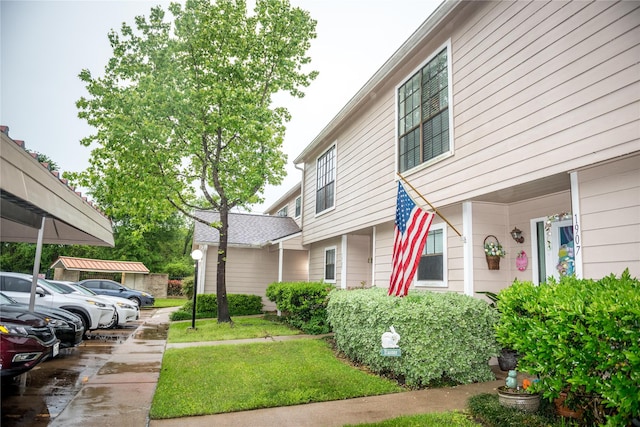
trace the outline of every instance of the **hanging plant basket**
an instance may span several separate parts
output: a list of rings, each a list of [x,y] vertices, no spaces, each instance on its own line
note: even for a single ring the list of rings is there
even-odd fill
[[[484,247],[487,264],[489,270],[500,270],[500,258],[504,256],[505,252],[501,245],[496,236],[492,235],[488,235],[484,240]],[[495,241],[486,241],[491,238]]]

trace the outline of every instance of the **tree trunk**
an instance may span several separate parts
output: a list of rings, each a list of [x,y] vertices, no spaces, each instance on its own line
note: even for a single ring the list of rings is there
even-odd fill
[[[228,237],[228,208],[221,202],[220,217],[221,226],[219,232],[220,239],[217,260],[217,290],[216,288],[218,323],[224,322],[228,323],[231,322],[226,291],[226,265]]]

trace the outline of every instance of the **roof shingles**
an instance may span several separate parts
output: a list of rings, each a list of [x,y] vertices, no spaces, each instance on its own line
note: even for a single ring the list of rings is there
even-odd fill
[[[229,213],[229,220],[228,243],[232,245],[255,246],[262,246],[271,241],[283,238],[302,231],[293,219],[288,217],[234,213]],[[219,233],[217,229],[197,221],[196,222],[194,236],[194,242],[204,244],[213,244],[215,245],[219,243]],[[195,215],[209,223],[213,223],[219,220],[219,213],[211,211],[196,211]]]

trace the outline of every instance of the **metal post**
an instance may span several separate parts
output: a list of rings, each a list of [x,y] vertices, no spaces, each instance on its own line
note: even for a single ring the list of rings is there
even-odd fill
[[[193,298],[192,319],[192,329],[197,329],[195,328],[196,310],[197,293],[198,273],[198,268],[199,260],[195,260],[195,273],[193,291]]]

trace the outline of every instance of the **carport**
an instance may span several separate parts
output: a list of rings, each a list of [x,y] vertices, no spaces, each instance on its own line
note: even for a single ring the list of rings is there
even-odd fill
[[[69,186],[65,180],[60,178],[57,172],[50,171],[48,165],[39,163],[31,154],[27,152],[23,141],[10,139],[8,126],[0,126],[0,242],[28,242],[37,244],[33,273],[34,279],[31,292],[30,308],[33,310],[37,276],[39,271],[42,244],[48,244],[114,246],[114,242],[111,221],[84,197]]]

